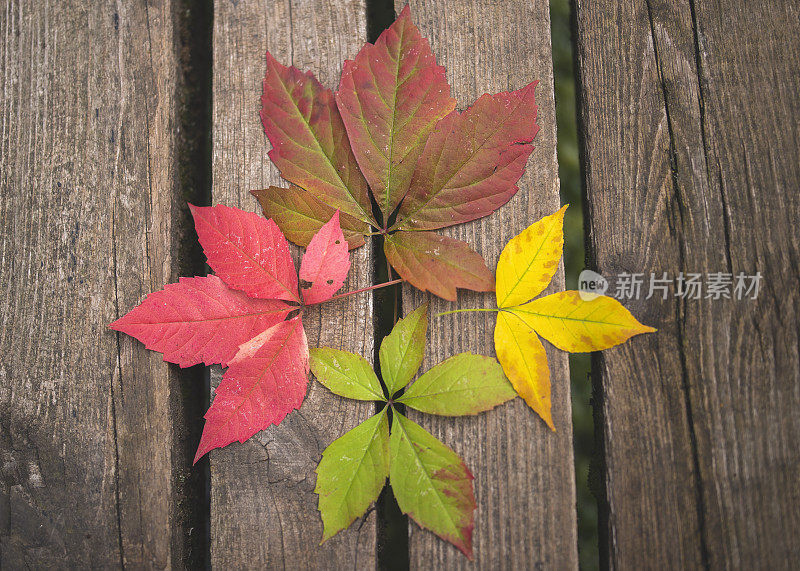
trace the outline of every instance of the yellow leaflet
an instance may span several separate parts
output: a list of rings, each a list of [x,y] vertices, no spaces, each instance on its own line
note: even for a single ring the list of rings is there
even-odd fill
[[[516,316],[501,310],[498,314],[494,335],[496,354],[503,369],[517,392],[526,402],[548,425],[551,429],[555,430],[551,413],[551,388],[548,364],[544,348],[534,331]]]
[[[634,318],[632,314],[615,299],[604,296],[597,296],[589,301],[583,300],[578,291],[564,291],[547,296],[509,310],[516,314],[531,328],[558,348],[570,352],[586,352],[603,350],[622,343],[634,335],[657,331],[653,328],[643,325]]]
[[[557,269],[563,250],[563,219],[567,204],[556,213],[545,217],[530,226],[517,236],[511,239],[502,251],[497,265],[496,278],[496,298],[499,308],[515,306],[530,300],[544,290],[551,280]]]

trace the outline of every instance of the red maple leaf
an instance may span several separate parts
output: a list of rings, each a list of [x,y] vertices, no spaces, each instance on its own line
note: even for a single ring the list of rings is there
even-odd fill
[[[438,65],[429,43],[412,21],[407,5],[393,24],[372,44],[367,43],[352,60],[345,61],[338,90],[334,94],[310,73],[280,64],[269,52],[263,86],[261,119],[272,148],[268,155],[291,187],[253,190],[267,216],[273,218],[291,240],[307,246],[311,230],[319,227],[339,208],[350,247],[362,246],[364,236],[383,234],[386,259],[406,282],[444,298],[455,300],[458,287],[487,292],[494,289],[494,278],[482,257],[463,242],[438,235],[431,231],[489,215],[514,196],[539,128],[536,122],[535,81],[515,91],[483,95],[468,109],[459,112],[451,95],[444,68]],[[370,194],[380,209],[375,218]]]
[[[301,264],[300,279],[310,284],[299,294],[297,273],[286,239],[274,221],[237,209],[224,206],[198,207],[190,205],[199,239],[215,275],[182,279],[149,296],[138,306],[109,326],[113,329],[128,334],[143,342],[147,348],[163,353],[164,360],[186,367],[201,363],[227,366],[213,402],[205,416],[206,422],[194,462],[211,450],[238,440],[243,442],[267,426],[280,423],[287,414],[301,406],[307,390],[309,352],[302,320],[302,307],[327,301],[342,287],[350,266],[348,247],[336,211],[311,240]],[[286,319],[295,309],[301,312],[291,319]]]

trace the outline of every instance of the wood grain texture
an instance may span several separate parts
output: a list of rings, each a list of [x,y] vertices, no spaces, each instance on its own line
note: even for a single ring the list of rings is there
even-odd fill
[[[597,271],[610,277],[622,272],[667,273],[673,278],[680,272],[762,273],[762,287],[756,300],[706,299],[655,298],[626,303],[642,321],[660,330],[602,354],[594,361],[599,383],[606,466],[604,477],[608,502],[606,561],[613,568],[792,568],[800,555],[800,417],[800,365],[798,354],[800,315],[800,253],[795,228],[800,221],[800,102],[796,96],[800,89],[800,12],[795,1],[577,1],[577,38],[589,245]]]
[[[148,293],[177,278],[186,220],[175,173],[175,93],[178,67],[173,38],[173,4],[166,0],[158,2],[4,2],[0,9],[0,225],[0,351],[3,357],[0,367],[0,568],[177,567],[185,561],[188,530],[177,527],[181,521],[182,483],[190,466],[180,439],[180,374],[133,339],[106,329],[108,324],[136,305]]]
[[[411,522],[410,527],[410,563],[412,568],[575,568],[577,564],[575,493],[568,366],[566,355],[547,345],[553,383],[553,416],[558,432],[553,433],[520,398],[480,416],[451,419],[418,414],[409,415],[462,456],[473,473],[477,504],[474,541],[475,561],[472,565],[459,551]],[[445,66],[459,108],[465,108],[482,94],[517,89],[534,80],[540,80],[536,93],[540,130],[518,193],[508,204],[489,217],[442,231],[447,235],[467,241],[494,267],[504,244],[532,222],[559,209],[559,195],[548,2],[542,1],[477,2],[424,0],[411,2],[413,20],[430,40],[438,62]],[[429,350],[422,371],[456,353],[467,351],[494,356],[493,333],[495,316],[490,313],[466,313],[430,319]],[[494,306],[494,295],[460,292],[457,308]],[[404,312],[411,310],[430,297],[406,286],[403,297]],[[431,298],[431,315],[457,306],[436,298]],[[547,293],[563,289],[564,279],[561,267]],[[398,13],[404,3],[396,2]]]
[[[325,446],[374,412],[372,403],[358,404],[335,396],[317,383],[312,383],[305,403],[278,426],[263,431],[244,444],[235,444],[211,453],[211,563],[221,568],[264,567],[318,568],[367,568],[375,566],[375,511],[319,547],[323,532],[314,492],[315,469]],[[262,82],[266,69],[265,55],[268,49],[280,62],[313,71],[324,85],[336,89],[344,58],[352,58],[366,39],[365,5],[359,0],[333,3],[321,1],[224,0],[215,3],[213,115],[213,201],[257,212],[257,202],[248,191],[282,183],[279,174],[268,158],[269,147],[259,116]],[[304,319],[310,347],[327,346],[348,350],[372,359],[373,329],[371,296],[367,293],[310,309]],[[372,284],[372,257],[369,245],[351,252],[352,267],[343,291]]]

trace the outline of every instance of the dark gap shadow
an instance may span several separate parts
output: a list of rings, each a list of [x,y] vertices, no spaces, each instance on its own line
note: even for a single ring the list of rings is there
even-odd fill
[[[383,570],[404,570],[409,569],[408,518],[401,512],[390,486],[387,482],[376,503],[378,519],[377,526],[378,541],[376,558],[377,568]],[[373,361],[384,391],[387,391],[379,370],[379,346],[384,337],[389,334],[394,325],[396,318],[402,315],[402,288],[397,286],[373,290],[374,324],[375,338]],[[396,274],[390,269],[383,251],[383,236],[372,237],[374,268],[373,276],[374,283],[381,283],[395,278]],[[396,405],[398,412],[404,413],[406,408],[401,405]],[[377,412],[382,405],[376,405]]]
[[[377,528],[378,541],[376,559],[377,568],[383,570],[407,570],[409,565],[408,518],[401,512],[392,492],[391,487],[387,482],[377,501]],[[374,323],[374,362],[378,370],[380,344],[384,337],[389,334],[397,318],[402,315],[402,287],[393,286],[373,291]],[[367,40],[373,44],[382,32],[392,24],[395,18],[394,3],[390,0],[367,0],[366,6],[367,16]],[[373,259],[373,284],[382,283],[396,277],[387,262],[383,249],[383,236],[372,237]],[[380,211],[373,200],[373,208],[377,220],[382,220]],[[399,412],[404,412],[403,407],[398,407]]]
[[[367,32],[367,39],[370,43],[374,43],[380,34],[392,24],[396,17],[394,7],[393,0],[367,0],[366,4]]]
[[[187,204],[206,206],[211,204],[212,48],[213,16],[213,0],[175,0],[173,22],[173,46],[178,60],[176,96],[177,114],[176,137],[176,191],[173,199],[179,216],[178,227],[183,231],[177,235],[171,248],[178,256],[178,276],[206,275],[208,271]],[[172,457],[175,498],[174,512],[176,519],[171,540],[175,554],[174,565],[194,569],[210,568],[210,476],[207,456],[192,467],[192,462],[203,429],[203,417],[209,405],[209,369],[201,365],[182,370],[173,366],[178,373],[170,407],[173,412],[173,436],[176,448]]]
[[[579,272],[583,269],[596,267],[592,257],[588,221],[591,215],[586,198],[585,179],[582,175],[585,165],[582,119],[580,113],[578,92],[581,86],[576,44],[577,25],[575,0],[550,0],[552,38],[558,138],[558,156],[562,203],[571,203],[565,222],[565,264],[568,289],[577,289]],[[604,455],[602,435],[602,416],[603,390],[597,374],[600,354],[570,354],[571,384],[579,562],[580,568],[591,571],[606,567],[606,503],[604,479]]]

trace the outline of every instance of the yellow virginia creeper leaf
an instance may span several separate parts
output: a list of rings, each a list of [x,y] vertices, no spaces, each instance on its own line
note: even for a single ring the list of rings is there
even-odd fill
[[[603,350],[622,343],[634,335],[657,331],[653,328],[642,324],[636,320],[630,312],[615,299],[605,296],[595,296],[590,300],[584,300],[578,291],[564,291],[540,298],[509,310],[517,315],[531,328],[558,348],[570,352],[586,352]]]
[[[496,296],[499,310],[494,334],[496,354],[503,370],[517,392],[528,404],[554,430],[551,412],[551,385],[546,355],[537,333],[560,349],[572,352],[584,352],[602,350],[621,343],[635,335],[656,330],[641,324],[616,300],[601,295],[584,300],[578,291],[561,292],[533,301],[529,301],[546,288],[555,274],[563,249],[563,223],[566,204],[559,211],[536,222],[507,243],[498,261],[496,275]]]
[[[563,220],[567,204],[557,212],[541,219],[510,240],[503,250],[498,261],[496,275],[496,296],[498,307],[503,308],[515,306],[527,302],[544,290],[556,272],[563,249]]]
[[[518,317],[506,311],[499,311],[494,336],[496,354],[501,366],[517,392],[526,402],[547,424],[551,429],[555,430],[551,413],[551,388],[549,370],[544,347],[533,330]]]

